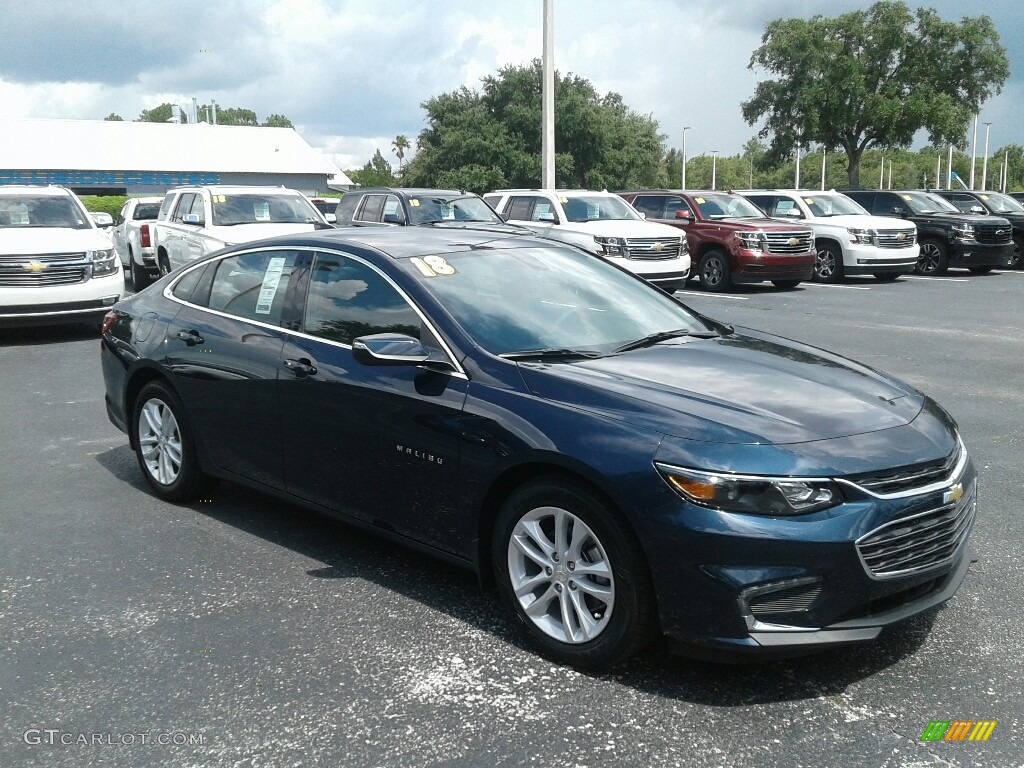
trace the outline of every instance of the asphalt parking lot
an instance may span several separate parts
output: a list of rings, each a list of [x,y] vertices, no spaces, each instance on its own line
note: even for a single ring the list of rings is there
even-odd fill
[[[583,766],[812,767],[1024,766],[1024,635],[1024,574],[1019,555],[1024,535],[1024,271],[978,276],[955,271],[942,278],[906,278],[887,285],[868,279],[780,292],[767,284],[720,296],[684,291],[680,298],[720,321],[752,326],[828,348],[896,375],[936,398],[955,416],[981,475],[979,514],[972,541],[977,561],[958,594],[945,608],[888,632],[876,643],[793,661],[737,666],[700,663],[652,651],[599,675],[554,665],[530,651],[474,576],[240,487],[222,483],[201,503],[171,506],[149,494],[125,437],[105,419],[97,331],[84,328],[0,330],[0,766]],[[998,721],[988,742],[926,743],[920,735],[933,720]]]

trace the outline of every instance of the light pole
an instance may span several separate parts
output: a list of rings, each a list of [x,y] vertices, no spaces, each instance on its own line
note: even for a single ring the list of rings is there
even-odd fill
[[[823,152],[822,159],[821,184],[821,190],[824,191],[825,190],[826,176],[826,150],[823,145],[822,152]]]
[[[979,116],[976,114],[974,121],[972,147],[972,157],[970,171],[969,187],[973,190],[975,181],[976,149],[977,139],[977,129]]]
[[[684,126],[682,130],[682,158],[681,181],[681,189],[685,191],[686,189],[686,165],[687,161],[686,146],[686,133],[690,128],[690,126]]]
[[[542,134],[541,183],[543,189],[554,189],[556,184],[555,170],[554,111],[553,14],[553,0],[543,0],[543,46],[542,69]]]
[[[717,158],[718,150],[713,150],[711,151],[713,158],[712,175],[711,188],[713,191],[716,190],[716,170]]]
[[[801,144],[797,141],[796,148],[795,179],[795,189],[800,189],[800,161],[801,157],[800,152]]]
[[[986,129],[985,136],[984,152],[982,176],[981,187],[982,191],[986,190],[988,157],[989,149],[989,133],[992,122],[985,122]]]

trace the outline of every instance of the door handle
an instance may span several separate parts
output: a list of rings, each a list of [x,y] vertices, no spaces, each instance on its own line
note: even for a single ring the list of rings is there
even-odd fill
[[[302,358],[298,359],[285,359],[283,362],[284,366],[293,372],[297,378],[315,375],[317,373],[317,369],[308,358]]]
[[[203,337],[197,332],[193,330],[181,330],[176,333],[177,338],[185,342],[189,347],[204,343]]]

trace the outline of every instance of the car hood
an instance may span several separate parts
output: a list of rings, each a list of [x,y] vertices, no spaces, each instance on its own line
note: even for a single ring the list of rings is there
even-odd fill
[[[981,225],[988,224],[995,227],[1008,225],[1009,221],[1001,216],[948,212],[939,212],[927,214],[914,214],[913,218],[923,221],[941,222],[951,224],[962,224]]]
[[[893,230],[904,229],[909,232],[915,231],[916,227],[912,222],[887,217],[857,214],[846,214],[841,215],[818,217],[812,221],[832,224],[844,227],[883,230]]]
[[[744,328],[729,336],[708,339],[688,337],[622,354],[570,362],[519,364],[526,384],[535,395],[689,440],[754,445],[800,443],[871,432],[907,425],[920,413],[925,398],[916,390],[879,372],[819,349]]]
[[[286,223],[266,222],[260,223],[241,224],[230,226],[219,226],[215,225],[207,227],[202,231],[207,235],[229,244],[243,243],[282,235],[297,234],[312,232],[317,228],[313,223]]]
[[[38,255],[81,252],[100,249],[108,249],[112,248],[110,238],[97,229],[76,229],[60,227],[18,228],[0,228],[0,255]]]
[[[777,219],[767,218],[733,218],[727,217],[718,219],[706,219],[702,223],[706,225],[720,225],[727,228],[750,231],[760,231],[772,233],[796,232],[812,234],[812,230],[805,224],[795,220],[792,224],[781,222]]]
[[[668,225],[642,220],[617,219],[615,220],[595,220],[588,222],[566,222],[557,226],[566,229],[601,236],[630,238],[681,237],[680,231],[674,227]]]

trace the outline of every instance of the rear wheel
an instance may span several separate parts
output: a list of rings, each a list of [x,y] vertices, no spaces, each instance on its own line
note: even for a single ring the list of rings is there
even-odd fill
[[[180,400],[171,388],[161,381],[153,381],[143,387],[136,401],[133,416],[137,461],[148,483],[161,498],[171,501],[180,501],[193,498],[209,485],[209,480],[200,470],[196,457],[192,435]]]
[[[160,278],[170,273],[171,270],[168,258],[166,253],[160,253],[158,257],[158,267]]]
[[[920,243],[920,252],[915,271],[921,275],[937,275],[944,274],[948,268],[948,256],[945,244],[937,240],[925,240]]]
[[[837,283],[843,279],[843,266],[841,252],[837,246],[829,243],[823,243],[817,246],[817,253],[814,271],[814,279],[819,282],[826,283]]]
[[[800,280],[772,280],[771,282],[777,287],[781,289],[788,289],[786,290],[795,289],[802,281]]]
[[[136,291],[140,291],[147,287],[152,281],[147,270],[141,265],[136,262],[130,248],[129,250],[130,266],[132,283]]]
[[[729,289],[731,282],[728,262],[724,253],[719,250],[715,249],[707,251],[700,259],[698,271],[702,290],[714,292],[723,292]]]
[[[654,595],[644,554],[637,540],[615,511],[584,485],[552,476],[538,479],[520,488],[508,498],[497,519],[493,544],[495,578],[503,601],[541,650],[560,661],[581,666],[609,665],[638,651],[651,637],[655,619]]]

